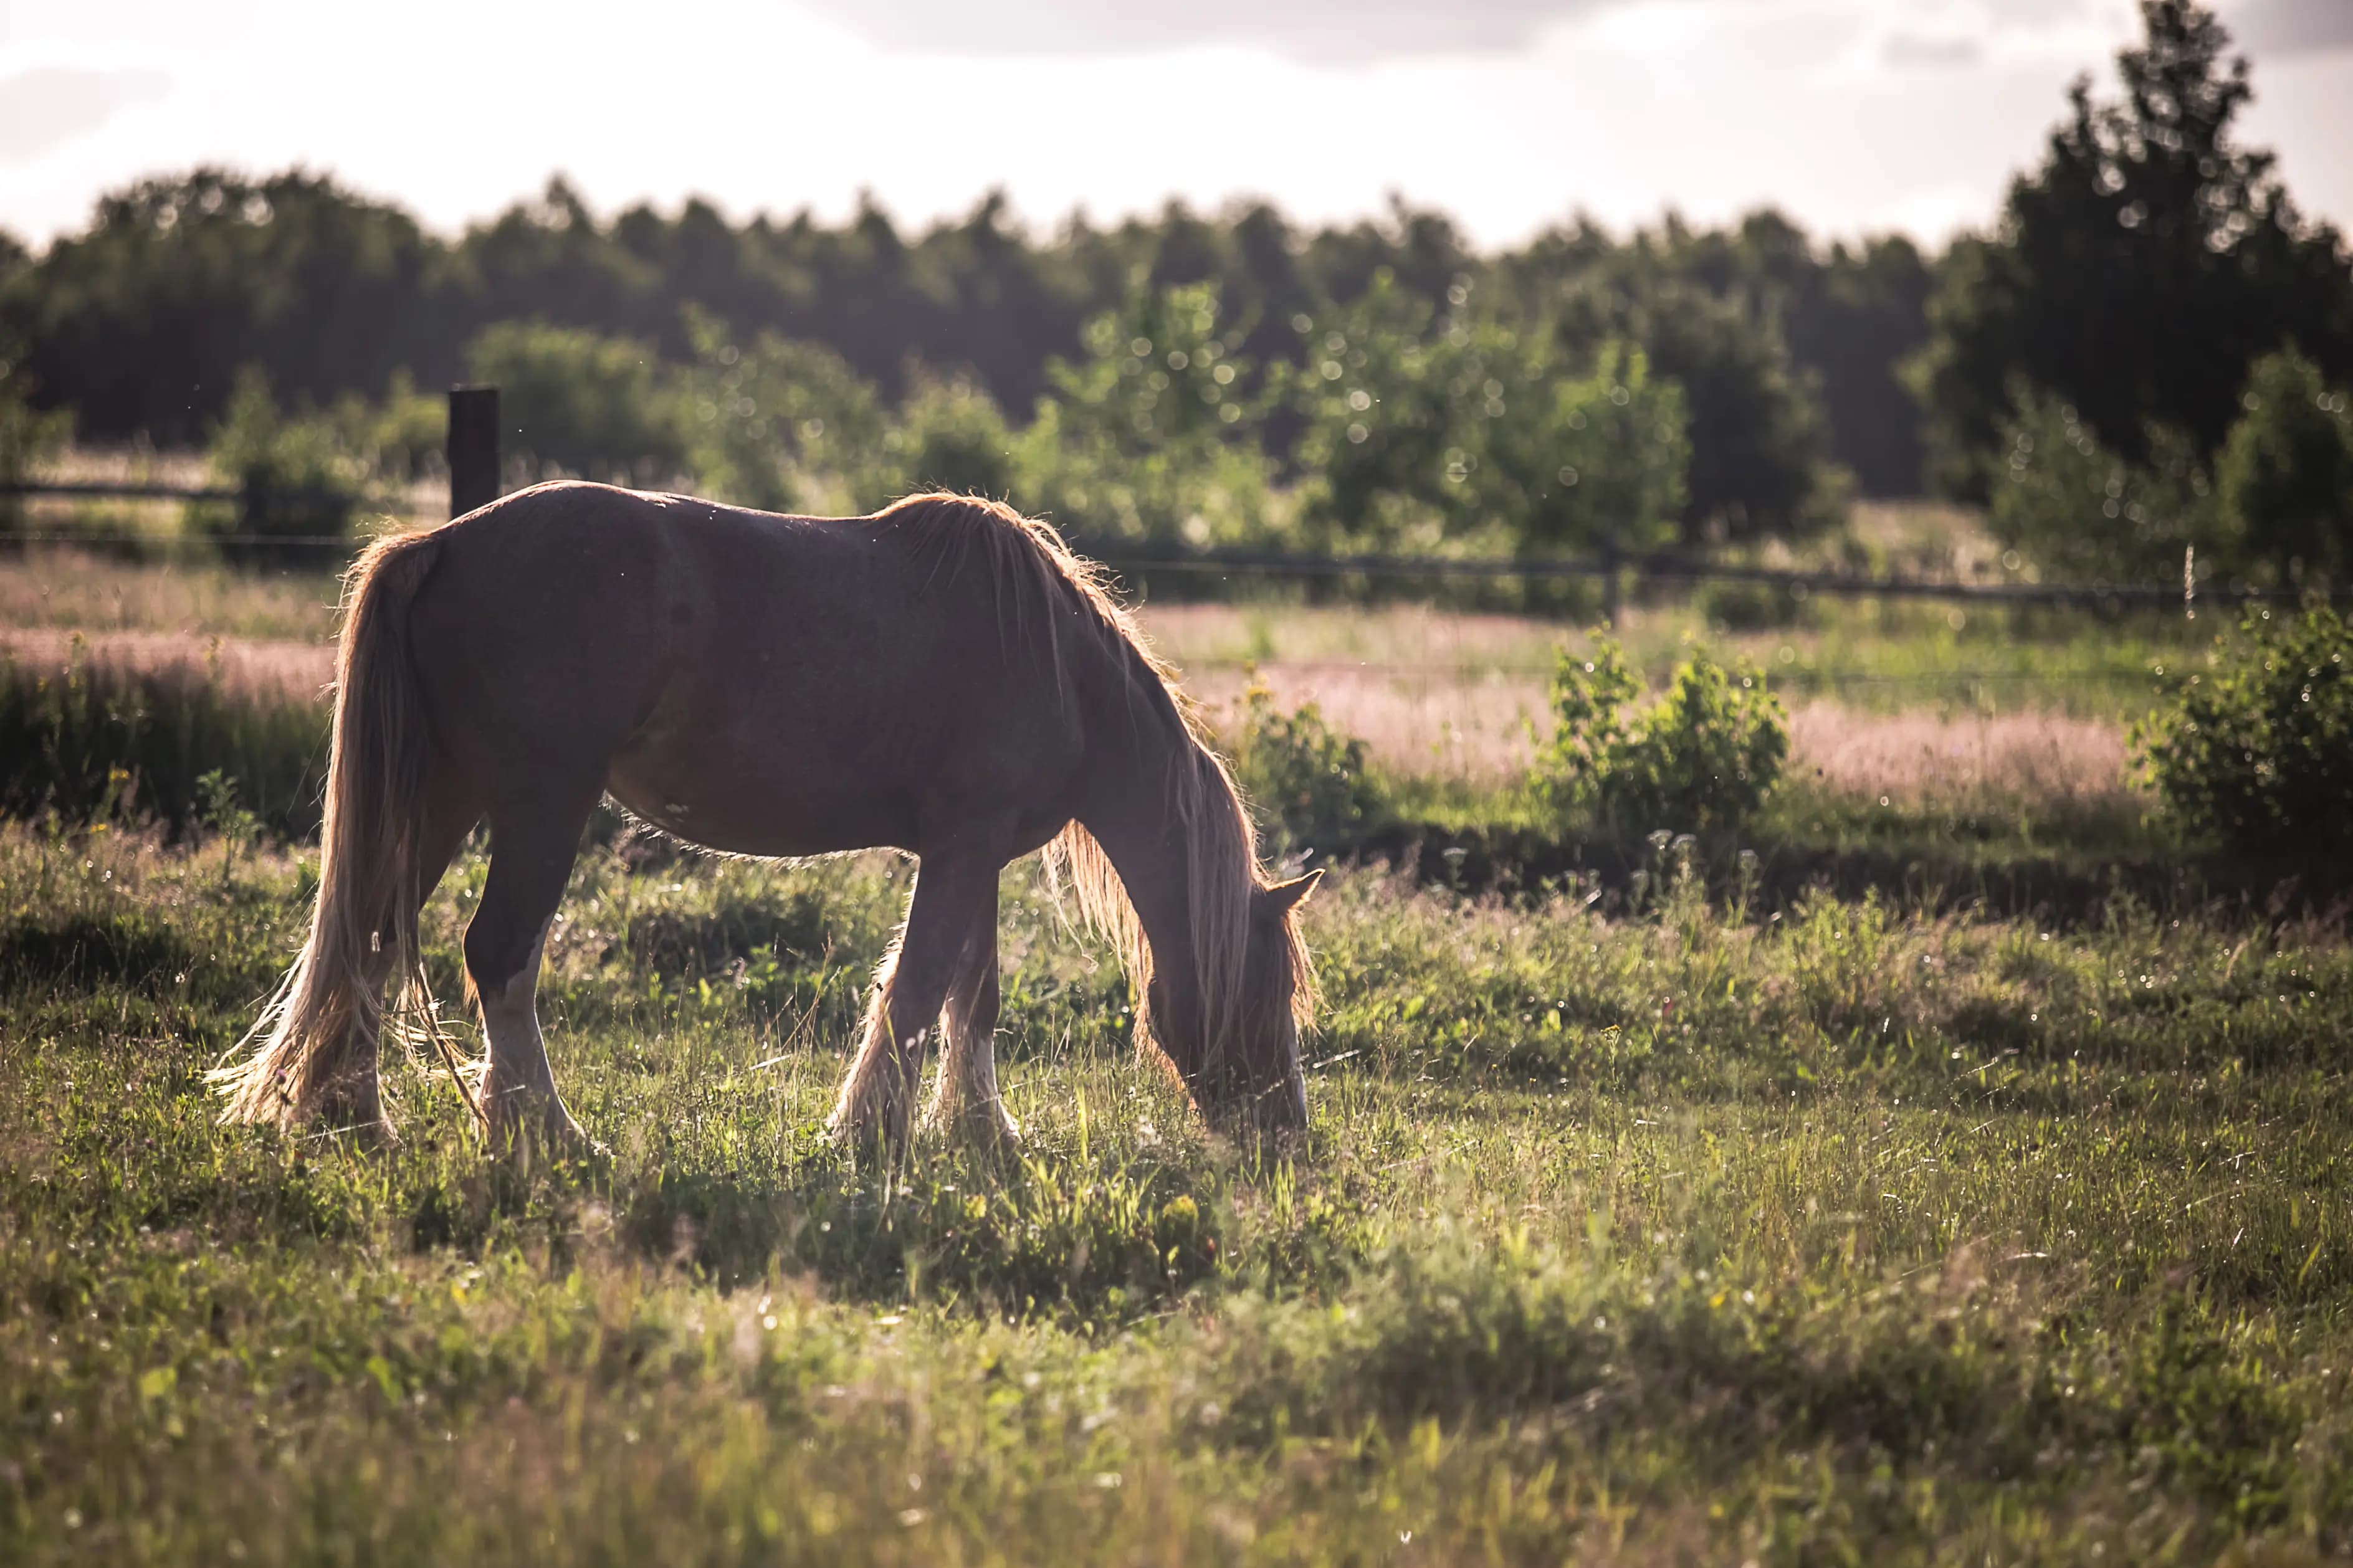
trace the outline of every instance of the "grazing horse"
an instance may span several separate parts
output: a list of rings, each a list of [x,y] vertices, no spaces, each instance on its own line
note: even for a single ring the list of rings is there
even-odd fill
[[[214,1073],[229,1121],[352,1125],[388,1135],[376,1068],[387,983],[429,1008],[417,945],[418,910],[476,824],[490,822],[488,881],[462,945],[487,1043],[477,1101],[492,1138],[580,1138],[554,1081],[534,1008],[543,949],[588,816],[606,794],[672,836],[729,854],[792,858],[886,846],[916,856],[920,866],[900,937],[880,967],[860,1043],[828,1124],[840,1139],[905,1145],[926,1052],[936,1032],[945,1046],[928,1121],[987,1138],[1017,1134],[997,1092],[992,1040],[999,1005],[996,922],[1000,868],[1033,850],[1119,953],[1137,994],[1137,1047],[1155,1047],[1204,1110],[1241,1109],[1264,1128],[1304,1125],[1297,1035],[1311,1011],[1310,973],[1293,912],[1316,879],[1268,883],[1235,785],[1129,616],[1050,528],[991,501],[944,495],[913,496],[871,517],[829,520],[781,516],[586,483],[523,489],[432,531],[377,542],[352,569],[340,655],[317,900],[307,942],[255,1027]]]

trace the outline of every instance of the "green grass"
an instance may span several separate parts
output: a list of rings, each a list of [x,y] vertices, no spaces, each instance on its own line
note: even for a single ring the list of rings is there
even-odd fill
[[[2089,718],[2128,719],[2144,714],[2167,687],[2161,671],[2203,657],[2235,617],[2208,608],[2189,621],[2176,608],[2096,613],[2070,608],[1972,605],[1964,608],[1923,601],[1810,600],[1779,626],[1728,626],[1711,618],[1702,599],[1672,597],[1628,607],[1619,635],[1631,665],[1653,690],[1664,686],[1696,642],[1753,660],[1788,701],[1826,700],[1879,714],[1927,709],[1950,713],[2060,712]],[[1556,650],[1599,617],[1589,611],[1559,618],[1452,616],[1419,605],[1313,605],[1271,590],[1229,604],[1147,606],[1143,618],[1160,647],[1183,668],[1292,662],[1385,666],[1469,678],[1517,677],[1539,685],[1551,676]]]
[[[1482,902],[1352,872],[1309,906],[1328,1003],[1309,1057],[1315,1132],[1280,1151],[1228,1143],[1124,1055],[1124,988],[1014,872],[1008,875],[1006,1079],[1026,1145],[1002,1164],[927,1143],[897,1173],[840,1158],[818,1135],[867,970],[888,935],[908,873],[879,857],[795,868],[586,855],[555,936],[543,1005],[560,1080],[608,1156],[562,1169],[490,1165],[470,1142],[452,1090],[416,1062],[392,1071],[405,1138],[390,1155],[214,1124],[200,1071],[239,1031],[300,929],[302,857],[7,828],[0,841],[0,1560],[13,1562],[2014,1562],[2309,1561],[2353,1548],[2353,948],[2341,927],[2114,900],[2072,923],[1916,912],[1882,900],[1709,904],[1667,878],[1616,916],[1579,894]],[[455,998],[454,936],[482,875],[468,858],[427,922],[437,983]]]
[[[53,815],[71,822],[151,818],[183,832],[210,815],[240,808],[282,834],[316,832],[328,759],[328,710],[322,701],[292,700],[280,691],[248,689],[221,678],[216,668],[180,665],[143,668],[78,657],[67,670],[30,667],[0,648],[0,811],[22,817]],[[236,807],[207,789],[231,788]]]

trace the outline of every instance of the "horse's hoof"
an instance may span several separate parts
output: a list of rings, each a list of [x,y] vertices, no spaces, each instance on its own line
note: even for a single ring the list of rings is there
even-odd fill
[[[374,1152],[388,1152],[399,1142],[398,1133],[384,1110],[380,1097],[375,1094],[331,1096],[322,1100],[310,1119],[311,1136]]]
[[[912,1145],[911,1132],[905,1122],[871,1113],[831,1117],[825,1129],[828,1141],[839,1150],[860,1157],[878,1155],[893,1163],[905,1158]]]
[[[935,1116],[926,1120],[924,1131],[985,1153],[1002,1156],[1017,1153],[1021,1146],[1021,1131],[1018,1121],[1000,1106],[976,1106],[949,1116]]]
[[[603,1145],[588,1135],[560,1101],[535,1094],[485,1095],[490,1112],[485,1136],[493,1152],[527,1159],[541,1157],[558,1160],[598,1158],[607,1152]]]

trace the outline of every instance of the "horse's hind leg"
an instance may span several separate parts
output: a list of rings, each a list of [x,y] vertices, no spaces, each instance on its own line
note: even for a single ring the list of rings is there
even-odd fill
[[[602,786],[585,785],[561,790],[544,789],[500,800],[491,808],[491,855],[483,898],[466,932],[464,947],[469,977],[480,1005],[489,1055],[480,1093],[493,1145],[543,1136],[575,1146],[586,1142],[555,1088],[535,1011],[536,987],[546,936],[569,877],[580,837]]]
[[[967,939],[958,968],[953,979],[941,1019],[945,1044],[936,1086],[924,1119],[926,1127],[934,1131],[959,1133],[983,1145],[1010,1145],[1018,1142],[1018,1126],[1004,1106],[997,1083],[993,1043],[1001,1002],[994,899]]]
[[[978,921],[992,914],[1000,860],[983,854],[934,853],[923,859],[902,936],[881,970],[860,1049],[828,1125],[835,1136],[856,1144],[880,1134],[893,1153],[904,1148],[926,1049]]]

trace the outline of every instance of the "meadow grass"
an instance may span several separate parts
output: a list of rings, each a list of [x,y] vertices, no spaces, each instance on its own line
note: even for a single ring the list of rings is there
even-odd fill
[[[1006,1089],[1026,1142],[1002,1162],[925,1142],[902,1169],[846,1157],[818,1136],[867,970],[886,942],[910,873],[887,856],[780,868],[615,847],[585,854],[554,936],[543,1007],[565,1091],[608,1153],[557,1168],[487,1162],[446,1081],[396,1056],[396,1150],[216,1126],[199,1073],[241,1030],[300,932],[308,852],[8,826],[0,852],[0,1558],[12,1562],[2312,1562],[2353,1547],[2353,1104],[2341,1045],[2353,1024],[2353,951],[2340,922],[2114,899],[2086,920],[2001,919],[1872,900],[1709,901],[1668,869],[1632,901],[1578,890],[1474,900],[1368,871],[1344,872],[1307,910],[1327,1000],[1308,1058],[1315,1131],[1280,1148],[1229,1142],[1127,1055],[1125,987],[1015,868],[1006,878]],[[428,910],[428,960],[443,996],[457,997],[455,937],[483,881],[470,853]]]
[[[1657,600],[1629,603],[1619,628],[1635,667],[1657,686],[1696,641],[1756,660],[1791,700],[1822,699],[1879,712],[1926,708],[1972,713],[2047,710],[2112,719],[2137,716],[2160,687],[2155,668],[2200,653],[2232,618],[2209,611],[2186,620],[2179,610],[2105,613],[2042,607],[1953,606],[1925,602],[1813,599],[1796,605],[1778,625],[1731,626],[1712,611],[1707,595],[1662,590]],[[1303,588],[1233,584],[1220,602],[1147,601],[1140,615],[1159,648],[1196,679],[1250,663],[1440,682],[1500,678],[1542,689],[1558,646],[1592,621],[1591,611],[1555,616],[1378,601],[1367,604],[1318,602]],[[339,593],[332,572],[242,568],[196,556],[168,562],[117,561],[78,549],[34,546],[0,558],[0,626],[323,642],[332,638]]]

